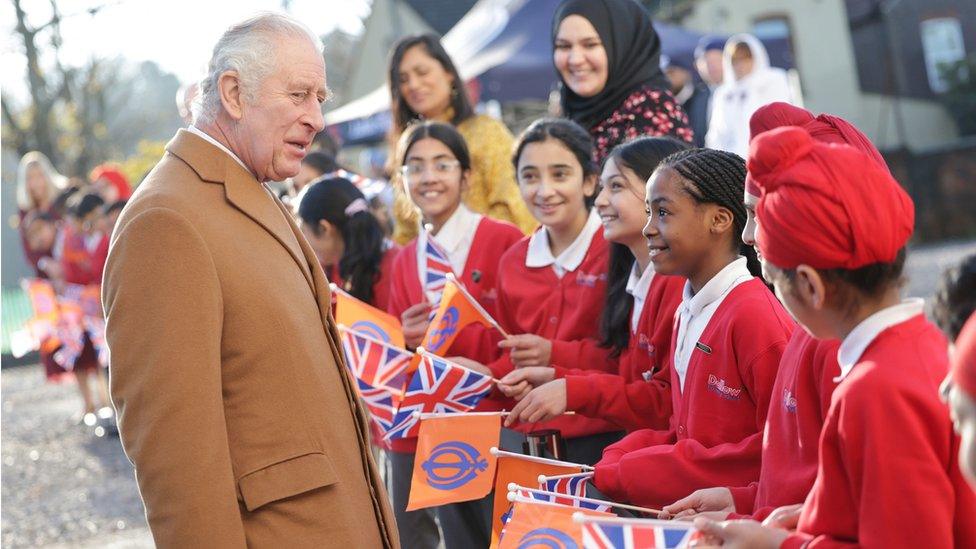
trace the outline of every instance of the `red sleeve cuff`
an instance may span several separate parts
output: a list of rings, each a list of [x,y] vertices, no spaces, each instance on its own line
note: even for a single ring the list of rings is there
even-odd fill
[[[602,461],[595,466],[593,481],[597,488],[599,490],[610,499],[617,501],[626,501],[625,495],[620,484],[619,473],[619,467],[617,463],[605,463]]]
[[[813,541],[813,537],[799,532],[795,532],[787,537],[780,546],[780,549],[804,549],[808,547],[811,541]]]
[[[755,499],[758,487],[758,483],[754,482],[744,487],[729,487],[733,499],[734,507],[737,513],[749,515],[753,512],[755,504]]]
[[[563,366],[561,367],[575,366],[579,359],[579,343],[574,341],[568,341],[550,340],[551,344],[551,348],[550,365]]]
[[[491,370],[493,377],[500,379],[509,373],[514,370],[514,366],[510,359],[510,355],[507,352],[496,360],[486,365]]]
[[[567,410],[574,411],[580,411],[587,403],[587,395],[592,394],[591,392],[587,391],[588,385],[586,378],[583,376],[570,375],[565,377],[567,405]],[[558,369],[557,371],[557,379],[558,377]]]

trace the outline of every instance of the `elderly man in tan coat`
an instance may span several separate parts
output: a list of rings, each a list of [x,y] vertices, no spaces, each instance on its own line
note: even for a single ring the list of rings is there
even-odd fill
[[[396,530],[384,488],[370,454],[365,414],[345,371],[330,305],[329,285],[313,253],[285,209],[263,183],[295,175],[314,135],[325,126],[320,107],[327,93],[321,43],[306,27],[287,17],[269,13],[231,27],[216,44],[191,127],[176,134],[160,162],[139,187],[117,223],[105,272],[103,294],[111,354],[111,387],[125,451],[133,463],[152,532],[158,547],[298,547],[397,548]]]

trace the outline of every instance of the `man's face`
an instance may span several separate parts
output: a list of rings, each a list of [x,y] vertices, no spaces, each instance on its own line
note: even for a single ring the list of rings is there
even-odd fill
[[[315,135],[325,127],[321,106],[327,96],[324,59],[309,40],[294,38],[282,38],[276,53],[277,61],[275,71],[262,81],[253,103],[242,97],[242,113],[237,130],[237,140],[241,150],[237,151],[242,160],[255,174],[259,181],[280,181],[298,174],[303,160]]]

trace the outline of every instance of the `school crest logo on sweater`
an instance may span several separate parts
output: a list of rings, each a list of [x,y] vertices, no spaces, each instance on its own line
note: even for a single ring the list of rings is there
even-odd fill
[[[595,287],[598,282],[602,280],[606,280],[607,276],[606,273],[586,273],[581,271],[577,273],[576,282],[580,285],[592,288]]]
[[[717,394],[721,397],[728,400],[739,400],[742,388],[734,388],[727,385],[725,380],[717,377],[713,374],[709,374],[707,382],[707,389]]]
[[[795,397],[792,392],[788,389],[784,389],[783,398],[783,405],[786,410],[791,413],[796,413],[797,407],[797,401]]]

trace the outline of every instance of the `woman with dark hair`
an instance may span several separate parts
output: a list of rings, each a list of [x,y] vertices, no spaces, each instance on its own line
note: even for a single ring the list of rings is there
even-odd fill
[[[535,222],[520,199],[509,157],[514,137],[501,122],[486,115],[475,114],[463,83],[451,59],[434,34],[405,37],[394,47],[389,66],[389,80],[393,120],[390,143],[394,145],[410,122],[423,119],[448,123],[455,127],[467,143],[471,158],[471,170],[468,188],[463,197],[464,204],[472,211],[515,224],[525,233],[535,228]],[[394,239],[402,244],[417,236],[420,216],[404,190],[404,186],[399,174],[393,173],[396,196],[394,211],[395,225]]]
[[[400,248],[385,238],[385,233],[377,220],[371,213],[365,197],[355,185],[345,178],[335,177],[319,180],[305,187],[299,196],[297,210],[301,229],[330,280],[358,299],[383,310],[388,308],[391,284],[392,263]]]
[[[560,98],[563,115],[585,127],[594,138],[596,162],[601,163],[616,145],[639,136],[672,136],[690,143],[694,136],[686,115],[669,90],[669,83],[660,66],[661,43],[647,12],[633,0],[567,0],[561,4],[554,15],[552,31],[553,61],[561,79]]]

